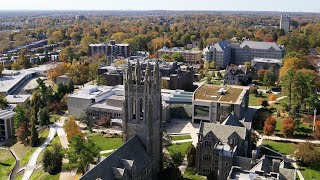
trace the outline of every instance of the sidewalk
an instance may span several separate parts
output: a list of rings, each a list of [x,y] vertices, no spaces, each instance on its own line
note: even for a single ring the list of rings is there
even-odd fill
[[[62,116],[58,122],[55,122],[56,127],[57,131],[57,133],[59,137],[61,144],[64,149],[68,148],[69,143],[65,132],[63,127],[64,125],[64,124],[66,117]]]
[[[39,147],[36,150],[32,155],[25,169],[25,171],[22,180],[28,180],[31,176],[36,167],[36,163],[39,156],[42,150],[44,150],[47,145],[51,142],[54,137],[56,133],[56,127],[55,129],[54,125],[50,125],[50,131],[48,136],[44,143]]]

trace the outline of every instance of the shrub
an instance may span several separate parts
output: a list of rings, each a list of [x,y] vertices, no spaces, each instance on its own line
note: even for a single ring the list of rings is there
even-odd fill
[[[274,126],[267,124],[265,124],[263,128],[264,129],[264,133],[265,135],[270,136],[274,134],[275,128]]]
[[[196,148],[192,145],[191,145],[188,150],[187,155],[188,165],[189,167],[193,167],[195,165],[196,157]]]
[[[289,117],[285,119],[284,119],[282,123],[282,131],[286,137],[292,137],[294,133],[295,127],[294,119],[290,117]]]

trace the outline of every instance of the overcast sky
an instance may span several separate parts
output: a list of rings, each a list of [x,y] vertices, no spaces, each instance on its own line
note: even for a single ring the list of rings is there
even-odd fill
[[[279,11],[302,12],[320,12],[320,0],[0,0],[0,10],[17,10],[15,9],[23,10],[234,10],[265,11]]]

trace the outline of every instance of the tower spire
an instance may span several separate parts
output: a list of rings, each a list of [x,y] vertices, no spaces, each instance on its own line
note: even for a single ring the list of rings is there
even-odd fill
[[[130,84],[132,81],[132,70],[131,65],[129,59],[127,65],[127,70],[125,71],[127,71],[126,75],[127,77],[126,78],[128,83]]]
[[[141,67],[138,59],[137,61],[135,71],[135,76],[137,85],[138,84],[140,84],[141,80]]]

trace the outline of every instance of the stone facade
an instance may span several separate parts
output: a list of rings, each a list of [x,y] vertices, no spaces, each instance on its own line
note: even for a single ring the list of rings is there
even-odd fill
[[[216,63],[217,68],[221,69],[225,68],[230,64],[231,58],[231,47],[228,42],[229,41],[225,40],[217,43],[211,46],[207,46],[203,51],[203,55],[205,60],[210,62],[213,61]]]
[[[184,48],[180,47],[175,47],[171,48],[163,47],[163,48],[158,50],[157,53],[158,58],[165,54],[172,55],[176,53],[180,53],[183,57],[186,62],[195,63],[200,63],[202,57],[202,53],[201,51],[191,50],[185,50]]]
[[[245,66],[231,65],[227,67],[224,77],[224,84],[227,85],[247,85],[250,81],[250,74]]]
[[[291,17],[287,15],[281,15],[280,24],[280,29],[282,29],[286,32],[284,33],[289,33],[290,31],[290,25]]]
[[[251,64],[257,76],[257,73],[261,70],[272,71],[275,77],[277,78],[279,77],[280,69],[282,64],[282,60],[276,59],[258,58],[256,58],[252,60]]]
[[[223,123],[201,123],[199,132],[198,137],[197,152],[196,157],[196,167],[199,174],[206,175],[210,175],[214,176],[214,179],[225,180],[228,176],[230,170],[237,158],[238,157],[247,157],[250,149],[251,122],[250,125],[244,126],[245,122],[239,121],[235,114],[231,113],[226,119]]]

